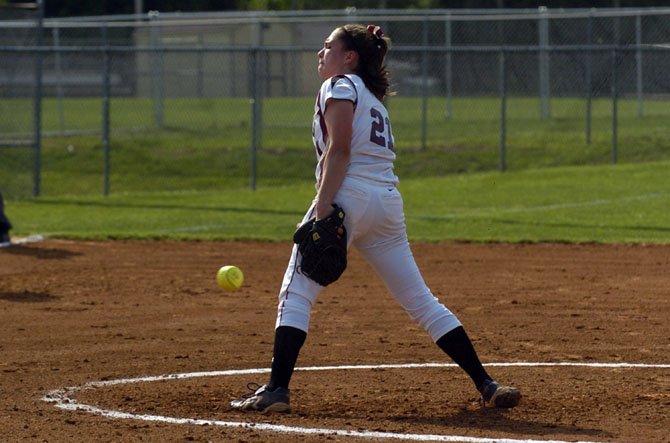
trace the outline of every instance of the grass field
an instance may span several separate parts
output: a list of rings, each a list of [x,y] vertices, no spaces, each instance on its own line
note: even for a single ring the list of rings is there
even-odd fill
[[[592,166],[539,169],[502,174],[495,172],[402,180],[401,188],[404,195],[409,236],[414,240],[435,241],[454,240],[477,241],[524,241],[670,243],[670,217],[667,210],[670,206],[670,161],[612,166]],[[57,237],[102,239],[107,238],[135,238],[288,240],[314,194],[313,182],[303,181],[292,185],[259,188],[256,192],[245,188],[223,188],[212,191],[197,191],[115,194],[108,196],[75,196],[47,197],[9,202],[7,210],[15,224],[17,234],[40,234]]]
[[[250,135],[250,105],[247,99],[165,99],[163,129],[155,128],[153,103],[147,99],[114,98],[111,103],[110,188],[112,193],[156,191],[208,190],[248,186],[251,174]],[[436,97],[429,99],[425,138],[426,147],[422,147],[421,99],[392,97],[389,102],[398,156],[396,164],[398,174],[405,179],[459,173],[497,170],[499,163],[499,100],[491,98],[457,98],[452,102],[452,118],[445,118],[446,100]],[[607,99],[593,100],[590,143],[586,143],[584,101],[576,99],[553,99],[551,105],[552,118],[544,121],[538,117],[539,101],[528,98],[509,98],[507,109],[506,165],[511,172],[540,167],[610,163],[612,157],[611,104]],[[101,123],[101,101],[96,99],[70,99],[63,102],[63,131],[79,131],[77,135],[60,136],[59,106],[55,98],[44,101],[41,196],[59,196],[69,194],[89,195],[103,192],[103,148],[99,131]],[[274,98],[264,100],[262,139],[256,158],[258,186],[290,185],[297,180],[309,180],[313,175],[314,158],[310,130],[313,102],[311,98]],[[622,163],[670,160],[670,129],[666,123],[670,117],[670,108],[665,101],[646,100],[644,117],[638,117],[636,100],[621,100],[618,115],[618,161]],[[31,192],[34,160],[32,149],[27,148],[0,148],[0,185],[9,197],[29,197]],[[30,131],[30,125],[18,128],[17,121],[29,122],[31,114],[25,102],[8,100],[0,104],[2,115],[12,116],[0,122],[0,136]]]
[[[60,135],[58,102],[45,99],[43,115],[44,132],[40,199],[28,199],[32,190],[33,153],[30,148],[0,148],[0,185],[9,201],[8,210],[18,233],[83,238],[287,239],[313,195],[314,156],[310,130],[313,98],[266,99],[263,103],[262,142],[256,158],[256,192],[250,191],[250,105],[247,99],[166,99],[163,129],[154,127],[153,104],[150,100],[114,98],[111,104],[110,196],[103,197],[103,152],[100,134],[86,130],[100,129],[100,99],[68,99],[63,104],[64,129],[79,135]],[[499,100],[490,98],[454,99],[451,119],[445,117],[446,101],[442,98],[429,99],[425,149],[422,145],[421,99],[392,97],[389,102],[398,157],[395,167],[405,196],[410,236],[418,240],[669,242],[669,208],[670,108],[665,101],[646,100],[644,117],[637,116],[637,101],[621,99],[618,115],[618,165],[611,165],[611,103],[606,99],[593,100],[591,144],[585,143],[585,102],[575,99],[552,99],[552,119],[540,120],[536,99],[510,98],[508,104],[506,174],[499,173]],[[25,130],[6,119],[0,123],[0,134],[15,134]],[[0,104],[4,113],[21,112],[22,102]]]

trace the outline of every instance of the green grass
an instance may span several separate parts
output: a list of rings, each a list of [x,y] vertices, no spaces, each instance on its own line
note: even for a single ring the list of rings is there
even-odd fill
[[[153,102],[149,99],[112,98],[111,105],[110,188],[112,193],[157,191],[208,190],[249,185],[251,175],[250,126],[251,105],[247,98],[194,99],[165,99],[164,126],[160,129],[155,127]],[[435,97],[428,99],[428,115],[424,148],[421,119],[422,100],[410,97],[392,97],[389,102],[398,155],[397,172],[405,179],[459,173],[497,170],[499,163],[499,100],[494,98],[457,98],[452,101],[452,118],[445,117],[446,99]],[[582,99],[556,98],[551,101],[552,119],[539,119],[539,101],[530,98],[509,97],[507,109],[506,165],[509,170],[518,171],[530,168],[607,163],[611,160],[611,103],[605,99],[593,100],[591,144],[585,142],[585,105]],[[102,102],[98,99],[66,99],[63,104],[64,134],[78,131],[78,135],[61,135],[59,107],[55,99],[44,100],[41,196],[94,195],[103,191],[103,148],[100,134],[89,130],[100,129]],[[264,100],[262,136],[256,161],[258,186],[283,186],[313,178],[314,157],[310,129],[314,98],[269,98]],[[619,108],[618,160],[623,163],[670,160],[670,107],[665,100],[646,100],[644,117],[637,116],[637,101],[621,100]],[[32,191],[33,153],[30,148],[0,148],[0,186],[9,197],[28,197]],[[19,126],[33,116],[25,100],[5,100],[0,107],[0,136],[30,131],[30,125]]]
[[[670,243],[670,187],[669,162],[535,169],[502,174],[495,172],[401,180],[409,234],[412,240],[431,241],[461,240],[468,241],[523,241],[666,243]],[[124,238],[158,238],[212,240],[248,239],[259,240],[288,240],[315,192],[311,180],[289,185],[261,188],[254,192],[245,187],[219,189],[214,191],[196,191],[114,194],[106,198],[98,196],[72,196],[48,197],[7,202],[7,212],[16,226],[16,235],[41,234],[54,237],[93,239]]]
[[[63,104],[63,128],[56,99],[44,101],[41,197],[31,200],[34,152],[28,147],[0,147],[0,184],[18,234],[39,234],[75,238],[142,238],[287,240],[313,195],[314,155],[310,129],[314,97],[264,99],[262,140],[256,158],[256,192],[250,191],[250,101],[246,98],[189,99],[168,98],[163,109],[164,127],[155,127],[153,102],[148,99],[112,98],[111,108],[110,196],[103,197],[103,147],[99,131],[102,102],[98,99],[67,99]],[[667,100],[645,100],[643,116],[638,116],[636,100],[621,99],[618,112],[618,165],[611,166],[611,102],[605,98],[592,101],[591,144],[585,142],[585,103],[577,98],[556,98],[551,101],[551,119],[540,119],[538,99],[510,97],[507,104],[507,173],[498,174],[499,100],[495,98],[454,98],[451,118],[446,118],[446,99],[432,96],[427,103],[426,147],[422,146],[421,98],[394,97],[389,100],[398,157],[395,165],[407,203],[408,231],[415,240],[619,242],[668,242],[670,237],[669,197],[670,181],[670,107]],[[5,100],[0,105],[0,133],[4,140],[22,138],[18,134],[30,131],[31,105],[27,100]]]

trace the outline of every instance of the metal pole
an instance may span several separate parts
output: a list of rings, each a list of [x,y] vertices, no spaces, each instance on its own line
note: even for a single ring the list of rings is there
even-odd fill
[[[506,171],[506,68],[505,54],[504,49],[501,49],[499,56],[499,73],[500,95],[501,99],[500,118],[499,145],[499,168],[500,172]]]
[[[262,145],[262,103],[264,92],[264,79],[262,75],[264,71],[262,46],[264,41],[264,34],[263,23],[259,21],[257,24],[256,45],[252,50],[250,63],[251,65],[251,101],[252,107],[250,169],[250,186],[252,190],[256,190],[257,180],[257,153]]]
[[[257,178],[256,175],[257,163],[258,133],[258,128],[260,124],[259,94],[258,63],[258,48],[252,50],[250,62],[251,67],[250,71],[251,77],[251,132],[250,161],[250,189],[255,191]]]
[[[103,192],[104,196],[109,196],[110,156],[110,92],[110,62],[109,45],[107,24],[105,23],[101,29],[103,44],[103,64],[102,119],[102,132],[103,156]]]
[[[54,27],[52,30],[53,44],[54,50],[56,77],[56,85],[59,121],[59,126],[60,134],[63,135],[64,131],[64,111],[63,106],[64,96],[62,80],[62,68],[60,48],[60,33],[58,27]]]
[[[196,67],[196,73],[197,91],[198,97],[203,97],[204,81],[203,63],[204,53],[202,49],[203,43],[203,37],[202,33],[198,33],[198,43],[200,48],[197,54]]]
[[[641,16],[637,14],[636,21],[636,63],[637,71],[636,75],[637,83],[638,115],[640,117],[642,117],[644,113],[643,94],[643,78],[642,55],[641,44],[642,46],[642,23]]]
[[[298,85],[301,85],[300,76],[301,73],[299,68],[300,53],[292,50],[289,56],[289,74],[287,83],[289,88],[286,94],[294,96],[302,94],[302,88],[298,89]],[[296,46],[299,44],[300,36],[296,26],[291,26],[291,45]]]
[[[452,27],[451,14],[449,14],[445,22],[445,46],[447,47],[445,72],[446,78],[447,105],[446,114],[446,119],[451,119],[452,115],[453,76],[452,69],[452,54],[451,50],[452,40]]]
[[[611,160],[613,164],[617,163],[618,151],[618,109],[617,72],[617,51],[615,48],[612,52],[612,117],[612,145]],[[620,28],[621,22],[620,17],[616,16],[613,20],[613,28],[614,39],[613,44],[617,47],[620,43]],[[614,0],[614,8],[620,8],[620,0]]]
[[[593,45],[593,8],[589,15],[587,26],[587,40],[589,48],[586,54],[586,64],[585,68],[586,86],[586,119],[585,134],[586,144],[590,146],[591,140],[591,129],[592,107],[592,51],[591,49]]]
[[[258,124],[256,129],[257,135],[257,140],[256,149],[262,149],[263,131],[263,122],[262,118],[263,114],[263,100],[265,92],[265,79],[269,78],[267,64],[268,53],[260,49],[257,53],[257,67],[256,71],[257,79],[256,83],[257,101],[256,99]],[[259,50],[264,44],[264,29],[265,25],[263,22],[259,22],[258,33],[258,42]],[[257,174],[255,170],[253,174]]]
[[[164,123],[163,118],[163,77],[162,54],[160,50],[160,27],[158,23],[159,15],[159,11],[150,11],[149,15],[151,23],[151,27],[150,34],[152,51],[152,78],[154,105],[154,113],[155,123],[158,128],[162,128]]]
[[[283,51],[280,56],[281,58],[281,72],[285,73],[289,72],[288,68],[289,64],[288,63],[288,58],[291,54]],[[288,85],[289,83],[288,79],[289,75],[282,75],[280,81],[281,81],[282,93],[283,96],[288,96]]]
[[[421,137],[421,147],[424,151],[427,146],[426,138],[427,134],[427,121],[428,87],[428,54],[426,50],[429,44],[428,25],[428,21],[424,19],[423,26],[423,38],[422,44],[424,49],[421,56],[422,60],[421,68],[422,72],[422,114]]]
[[[548,15],[546,6],[539,6],[539,20],[538,24],[540,49],[539,54],[539,69],[541,108],[541,115],[542,119],[550,119],[550,105],[549,101],[550,97],[550,62],[548,49],[549,47],[549,36]]]
[[[36,197],[40,195],[41,187],[41,122],[42,100],[42,68],[43,56],[42,52],[37,51],[35,54],[35,68],[34,66],[35,85],[33,106],[34,122],[33,134],[34,158],[33,185],[33,196]],[[36,0],[37,11],[36,34],[36,45],[39,49],[43,43],[43,35],[44,5],[43,0]]]
[[[234,52],[230,52],[230,74],[231,78],[230,85],[231,97],[244,95],[243,89],[245,85],[240,80],[245,78],[241,71],[241,56],[239,56]],[[235,46],[242,44],[239,40],[246,42],[246,38],[242,36],[239,31],[235,31],[230,34],[231,41],[231,45]],[[239,90],[241,92],[235,92]]]
[[[613,44],[618,45],[620,42],[620,30],[621,20],[619,16],[615,16],[612,21],[613,25]],[[620,8],[620,0],[613,0],[614,5],[612,6],[615,8]]]
[[[617,164],[618,152],[618,138],[617,134],[618,130],[617,99],[618,99],[617,82],[617,51],[615,48],[612,52],[612,77],[611,86],[612,108],[612,120],[611,161],[613,164]]]

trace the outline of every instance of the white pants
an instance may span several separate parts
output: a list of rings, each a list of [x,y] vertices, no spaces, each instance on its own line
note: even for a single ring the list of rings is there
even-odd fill
[[[436,341],[450,331],[461,325],[460,321],[434,296],[426,285],[416,264],[407,238],[402,197],[395,186],[377,185],[347,177],[333,201],[342,207],[346,214],[344,223],[348,234],[348,246],[355,246],[383,280],[392,295],[414,321],[418,323]],[[323,287],[301,274],[296,268],[298,261],[297,245],[294,245],[290,260],[280,290],[276,326],[290,326],[308,332],[311,309]],[[304,217],[303,222],[314,216],[314,201]]]

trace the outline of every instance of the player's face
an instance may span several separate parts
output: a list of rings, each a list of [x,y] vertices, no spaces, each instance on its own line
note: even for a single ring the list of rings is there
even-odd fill
[[[356,55],[355,51],[346,50],[343,42],[337,29],[336,28],[324,42],[324,46],[318,53],[318,73],[321,78],[329,78],[338,75],[352,72],[352,64]]]

